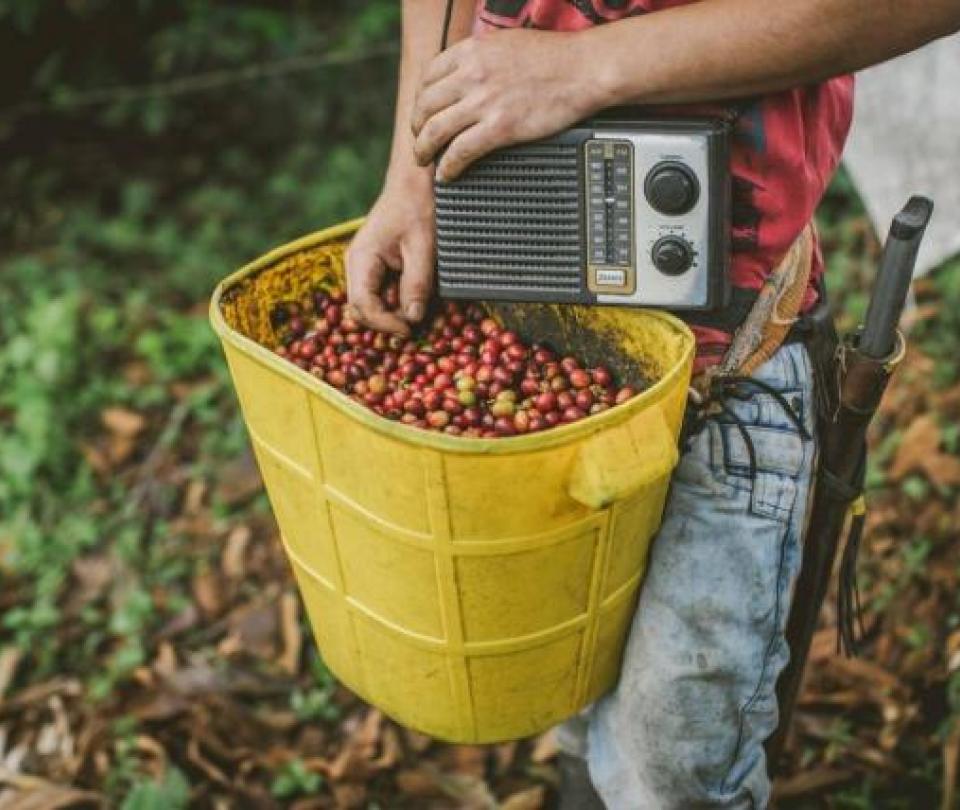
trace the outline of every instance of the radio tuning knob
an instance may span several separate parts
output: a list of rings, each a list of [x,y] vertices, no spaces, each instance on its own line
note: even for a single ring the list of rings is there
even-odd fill
[[[654,266],[664,274],[675,276],[681,275],[692,267],[694,259],[693,247],[684,239],[677,236],[667,236],[659,239],[652,248],[651,256]]]
[[[646,177],[644,188],[646,199],[655,210],[665,215],[678,216],[689,212],[699,199],[700,189],[696,176],[685,164],[673,161],[660,162],[652,168]]]

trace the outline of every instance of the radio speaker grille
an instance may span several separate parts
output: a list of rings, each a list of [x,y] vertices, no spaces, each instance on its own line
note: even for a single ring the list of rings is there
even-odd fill
[[[440,292],[451,297],[472,296],[507,299],[519,297],[529,300],[540,295],[556,301],[578,300],[583,292],[579,150],[576,144],[547,143],[521,146],[499,151],[477,163],[453,184],[436,183],[437,255]]]

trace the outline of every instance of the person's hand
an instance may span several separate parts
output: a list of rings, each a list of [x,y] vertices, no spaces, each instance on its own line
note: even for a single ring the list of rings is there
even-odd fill
[[[590,56],[584,34],[517,30],[486,33],[464,40],[437,56],[426,70],[413,110],[411,125],[416,139],[414,148],[419,164],[426,167],[446,145],[450,145],[438,164],[437,177],[444,182],[457,178],[471,163],[497,148],[553,135],[601,108],[597,83],[591,80]]]
[[[422,320],[433,285],[434,256],[433,190],[429,172],[421,175],[389,181],[365,222],[352,241],[346,256],[348,299],[360,321],[374,329],[405,335],[410,331],[409,324]],[[400,272],[399,294],[400,308],[395,312],[389,311],[380,296],[386,274],[391,270]]]

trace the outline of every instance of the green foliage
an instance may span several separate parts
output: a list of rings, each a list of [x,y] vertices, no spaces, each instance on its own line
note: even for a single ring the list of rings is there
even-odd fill
[[[189,798],[189,784],[183,774],[175,768],[169,768],[160,780],[140,781],[136,783],[121,805],[121,810],[182,810],[188,806]]]
[[[333,676],[315,651],[310,661],[311,674],[315,685],[308,690],[295,689],[291,696],[290,704],[298,719],[305,722],[318,721],[332,722],[340,718],[340,709],[333,700],[337,684]]]
[[[291,798],[301,795],[312,795],[319,791],[323,785],[323,777],[319,774],[308,770],[301,759],[294,759],[286,763],[274,779],[270,789],[273,795],[279,798]]]
[[[935,359],[934,378],[936,385],[946,387],[960,380],[960,365],[957,361],[957,347],[960,342],[960,259],[956,259],[938,270],[932,275],[933,297],[937,302],[937,318],[921,323],[916,331],[917,338],[922,340],[927,351]],[[955,451],[958,434],[954,431],[950,440]]]
[[[110,440],[100,417],[105,407],[127,407],[145,416],[147,427],[133,463],[148,454],[181,453],[192,475],[207,476],[247,449],[247,441],[216,339],[206,321],[206,302],[214,284],[232,269],[282,242],[365,211],[378,191],[391,130],[394,59],[366,54],[396,40],[398,7],[388,0],[282,7],[258,1],[222,5],[208,0],[0,3],[0,41],[27,80],[0,86],[0,106],[17,114],[0,120],[0,145],[10,158],[0,162],[0,233],[5,248],[0,258],[0,575],[14,574],[19,598],[0,618],[0,646],[10,640],[28,652],[35,677],[66,668],[97,673],[88,683],[92,698],[105,697],[150,655],[150,634],[184,604],[179,539],[164,528],[178,493],[148,472],[145,481],[96,470],[90,450]],[[82,644],[62,644],[57,634],[76,559],[106,552],[122,567],[108,594],[82,608],[87,632]],[[303,694],[302,711],[316,717],[334,712],[326,686]],[[299,59],[310,68],[272,74],[269,70]],[[330,53],[355,55],[353,63],[322,65]],[[51,133],[78,132],[77,145]],[[103,31],[110,31],[112,47],[98,47]],[[213,84],[197,89],[196,77]]]

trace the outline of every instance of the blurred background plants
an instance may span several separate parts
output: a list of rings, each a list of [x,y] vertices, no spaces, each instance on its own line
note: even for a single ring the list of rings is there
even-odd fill
[[[377,193],[389,145],[400,5],[394,0],[219,4],[209,0],[0,0],[0,454],[0,805],[5,772],[33,773],[53,789],[93,791],[126,808],[205,806],[228,795],[264,808],[316,798],[320,806],[446,807],[527,794],[531,808],[553,780],[547,742],[483,752],[440,746],[396,730],[337,687],[310,644],[296,605],[216,340],[206,324],[206,302],[214,283],[244,261],[307,231],[362,214]],[[888,413],[870,480],[886,513],[873,523],[875,560],[868,565],[866,591],[875,604],[872,642],[886,666],[908,668],[889,690],[906,718],[876,717],[874,703],[851,705],[849,721],[805,725],[793,753],[800,768],[825,767],[842,791],[794,784],[785,794],[804,807],[917,807],[951,799],[943,766],[960,743],[956,726],[960,611],[955,595],[960,566],[947,539],[960,516],[951,512],[960,479],[903,457],[900,447],[914,415],[934,414],[920,439],[947,459],[960,453],[960,397],[949,398],[960,369],[960,264],[953,263],[919,286],[917,373],[905,376],[904,409]],[[840,174],[820,214],[833,292],[848,324],[861,315],[878,246],[847,175]],[[210,701],[235,722],[237,762],[211,743]],[[855,732],[897,725],[896,745],[866,762]],[[157,706],[160,682],[176,681],[187,707]],[[849,687],[841,673],[825,670],[826,683]],[[860,671],[857,689],[881,676]]]
[[[3,624],[26,649],[57,624],[64,574],[75,557],[102,542],[105,527],[113,537],[144,535],[142,512],[123,508],[130,491],[123,481],[99,478],[82,443],[93,440],[103,408],[121,406],[160,420],[176,399],[171,382],[205,381],[190,418],[218,431],[195,462],[208,465],[243,449],[243,436],[214,337],[205,323],[203,305],[214,283],[230,269],[273,244],[362,212],[376,192],[387,143],[394,64],[391,47],[399,13],[395,3],[289,3],[138,2],[20,2],[0,4],[0,49],[8,66],[0,91],[0,226],[4,244],[0,312],[0,529],[7,563],[30,581],[19,605],[4,612]],[[104,629],[117,636],[138,635],[143,622],[161,618],[139,609],[135,588],[121,616]],[[130,571],[150,586],[137,539],[127,542]],[[40,645],[41,671],[63,665],[57,652]]]

